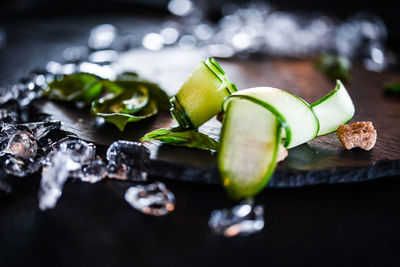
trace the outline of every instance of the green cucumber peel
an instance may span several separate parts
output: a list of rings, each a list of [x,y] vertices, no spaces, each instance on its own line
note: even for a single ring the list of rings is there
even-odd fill
[[[222,105],[222,109],[225,111],[227,107],[228,102],[233,99],[243,99],[251,102],[255,104],[259,105],[268,110],[277,117],[278,120],[280,124],[284,129],[286,134],[284,146],[287,147],[290,143],[292,134],[291,131],[290,126],[288,125],[286,120],[282,114],[274,107],[268,103],[261,100],[255,97],[248,95],[232,95],[226,97]]]
[[[335,132],[340,125],[347,124],[353,117],[355,112],[355,108],[350,96],[341,81],[337,79],[335,88],[330,92],[326,95],[317,101],[310,105],[317,116],[321,126],[317,136],[321,136],[329,134]]]
[[[336,81],[336,85],[334,89],[324,96],[310,105],[312,108],[320,104],[330,98],[340,90],[342,86],[344,86],[339,79],[337,80]]]
[[[280,139],[280,135],[282,131],[281,127],[278,123],[277,129],[276,127],[277,142],[275,142],[274,150],[272,158],[267,171],[264,176],[261,183],[258,184],[250,190],[243,192],[241,188],[236,186],[235,185],[235,184],[229,187],[224,187],[226,188],[228,197],[235,200],[238,200],[246,198],[255,196],[256,195],[264,189],[267,184],[270,180],[275,170],[277,163],[277,158],[279,147]]]
[[[319,122],[313,110],[308,103],[299,97],[284,90],[268,87],[256,87],[238,91],[230,96],[245,95],[251,96],[271,105],[274,109],[278,111],[286,122],[291,131],[291,134],[284,143],[287,148],[291,148],[312,140],[317,136],[319,129]],[[222,107],[224,111],[226,107]]]
[[[224,71],[217,62],[214,58],[208,58],[208,60],[207,61],[211,63],[211,64],[215,66],[215,68],[217,68],[222,75],[225,75],[225,72]]]
[[[171,105],[170,113],[182,128],[189,129],[196,129],[221,111],[221,104],[225,97],[237,91],[237,87],[227,79],[225,73],[217,62],[212,58],[208,58],[200,63],[182,85],[174,97],[170,99]]]
[[[175,96],[170,100],[171,104],[171,108],[170,111],[172,116],[178,123],[182,128],[189,129],[193,129],[195,128],[189,117],[184,109],[180,103],[180,102],[177,96]]]
[[[229,197],[236,200],[254,196],[262,190],[269,181],[275,169],[278,151],[281,140],[282,126],[277,118],[272,112],[269,117],[273,120],[274,129],[268,128],[273,131],[272,136],[271,159],[265,164],[269,164],[261,176],[251,176],[246,178],[245,180],[251,181],[250,184],[244,185],[241,181],[244,177],[232,175],[236,172],[230,168],[236,168],[237,164],[228,163],[231,161],[226,158],[230,155],[229,147],[233,145],[235,141],[228,139],[236,135],[234,129],[230,129],[231,133],[229,132],[227,127],[232,127],[231,123],[233,114],[232,105],[237,102],[233,101],[228,103],[223,125],[222,124],[220,145],[218,154],[218,163],[221,182],[226,190]],[[253,102],[248,101],[245,99],[237,99],[237,101],[244,101],[257,105]],[[225,166],[225,161],[229,165]],[[232,130],[234,134],[232,136]],[[263,149],[258,147],[257,149]],[[228,149],[228,151],[224,150]]]

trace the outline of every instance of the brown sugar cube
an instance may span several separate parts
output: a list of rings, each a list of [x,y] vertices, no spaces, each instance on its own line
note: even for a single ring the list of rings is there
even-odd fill
[[[288,151],[283,145],[279,144],[279,146],[276,162],[279,162],[284,160],[288,155]]]
[[[376,142],[377,137],[377,133],[373,126],[372,122],[358,122],[347,125],[342,125],[338,128],[337,133],[338,138],[346,149],[351,149],[357,147],[367,150],[369,150],[373,148]]]

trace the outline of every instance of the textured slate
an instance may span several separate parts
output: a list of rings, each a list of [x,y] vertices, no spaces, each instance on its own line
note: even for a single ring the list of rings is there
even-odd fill
[[[346,86],[355,103],[357,113],[352,121],[372,121],[378,133],[377,145],[370,151],[355,149],[348,151],[343,149],[335,134],[318,138],[313,141],[290,150],[289,156],[284,162],[280,163],[269,184],[273,187],[294,187],[327,183],[355,182],[400,174],[400,131],[397,125],[400,120],[400,99],[383,95],[382,83],[399,77],[392,73],[376,73],[367,71],[356,66],[353,72],[353,82]],[[333,89],[334,85],[314,70],[312,62],[306,61],[275,59],[268,59],[260,61],[221,61],[222,66],[231,79],[241,88],[260,86],[270,86],[285,89],[300,96],[311,103]],[[118,139],[137,140],[146,133],[154,129],[169,127],[175,123],[167,113],[161,113],[157,117],[129,125],[123,133],[111,125],[97,126],[94,118],[88,113],[65,104],[43,101],[41,105],[42,110],[53,115],[53,118],[63,121],[63,129],[76,133],[83,139],[105,146]],[[215,153],[160,144],[156,142],[145,145],[151,150],[152,162],[150,166],[150,175],[170,179],[215,184],[219,182]],[[179,56],[180,51],[172,49],[158,52],[135,51],[121,56],[119,64],[122,69],[138,71],[143,75],[159,82],[170,94],[174,93],[202,56],[199,51],[185,52],[183,61]],[[214,119],[203,126],[200,130],[217,138],[220,128],[220,123]],[[180,66],[175,71],[173,67],[177,60]],[[171,62],[170,58],[180,58]]]

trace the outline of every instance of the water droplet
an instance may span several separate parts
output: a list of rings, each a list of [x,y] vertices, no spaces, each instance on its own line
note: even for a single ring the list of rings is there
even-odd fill
[[[128,189],[125,194],[125,199],[132,207],[141,212],[145,214],[156,216],[162,216],[167,214],[171,212],[175,209],[175,197],[173,193],[166,188],[165,183],[157,182],[152,184],[146,185],[141,185],[133,186]]]

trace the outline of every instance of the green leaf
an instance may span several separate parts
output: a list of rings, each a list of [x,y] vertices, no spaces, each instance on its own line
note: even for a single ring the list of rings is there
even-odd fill
[[[335,81],[339,79],[345,82],[351,82],[351,76],[350,72],[351,68],[351,62],[345,57],[340,55],[328,54],[321,54],[315,62],[315,68],[329,79]]]
[[[384,84],[384,88],[385,92],[386,93],[397,96],[400,96],[400,80],[398,80],[396,81],[388,82]]]
[[[47,88],[42,92],[50,99],[65,101],[71,101],[80,102],[88,104],[100,95],[102,91],[102,84],[100,80],[94,75],[85,73],[75,73],[77,74],[64,75],[62,78],[49,83]]]
[[[182,146],[193,148],[203,149],[207,150],[216,151],[218,147],[218,142],[207,135],[199,132],[195,130],[182,131],[182,129],[178,128],[173,128],[171,129],[161,129],[155,130],[147,134],[141,138],[141,142],[146,142],[154,140],[157,140],[169,145]]]
[[[147,105],[149,101],[149,97],[148,90],[143,87],[134,87],[126,90],[121,88],[114,93],[110,93],[96,101],[95,100],[92,104],[91,112],[96,115],[96,113],[115,113],[134,114],[143,109]],[[113,87],[116,85],[114,83]]]
[[[108,122],[113,124],[118,127],[119,130],[122,131],[124,130],[127,123],[132,122],[138,121],[155,115],[158,111],[156,102],[154,100],[150,100],[146,106],[138,112],[133,115],[132,114],[116,113],[105,113],[99,112],[100,110],[97,105],[99,105],[99,101],[97,101],[93,102],[91,111],[97,116],[102,117]]]
[[[168,111],[171,106],[169,99],[170,98],[163,89],[162,89],[156,84],[142,78],[137,74],[133,72],[124,72],[117,77],[116,84],[121,87],[127,87],[142,86],[147,88],[149,92],[150,97],[156,101],[159,109]]]

